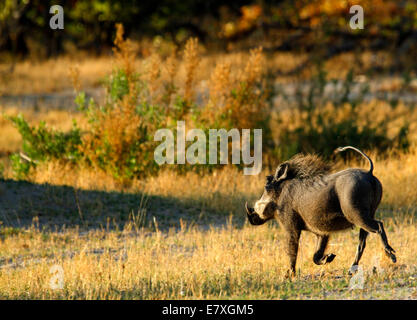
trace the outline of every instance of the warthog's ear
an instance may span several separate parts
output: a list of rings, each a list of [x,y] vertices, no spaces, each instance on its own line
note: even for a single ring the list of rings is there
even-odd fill
[[[275,180],[278,181],[286,179],[288,174],[288,169],[289,165],[286,163],[284,163],[277,167],[274,177]]]

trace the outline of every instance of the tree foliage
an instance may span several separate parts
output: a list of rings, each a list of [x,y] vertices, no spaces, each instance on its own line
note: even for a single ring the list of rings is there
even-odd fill
[[[392,46],[396,46],[405,50],[416,45],[417,5],[414,0],[359,0],[354,2],[342,0],[278,0],[268,1],[234,0],[225,2],[218,0],[189,0],[175,1],[169,0],[151,1],[129,0],[121,2],[112,0],[68,0],[60,1],[65,13],[65,29],[58,31],[49,29],[49,8],[57,2],[50,0],[2,0],[0,4],[0,50],[20,54],[28,54],[36,44],[44,49],[43,55],[49,56],[62,53],[68,43],[80,49],[94,49],[97,53],[111,45],[114,34],[114,24],[118,22],[123,23],[127,35],[132,38],[150,37],[158,35],[168,38],[175,42],[185,42],[190,36],[197,37],[204,43],[218,43],[226,47],[231,43],[254,36],[255,42],[262,38],[276,45],[271,49],[282,50],[310,50],[322,46],[333,45],[343,47],[333,51],[350,50],[356,45],[369,46],[375,49]],[[360,4],[365,10],[365,28],[361,30],[350,30],[348,21],[350,17],[349,8],[354,4]]]

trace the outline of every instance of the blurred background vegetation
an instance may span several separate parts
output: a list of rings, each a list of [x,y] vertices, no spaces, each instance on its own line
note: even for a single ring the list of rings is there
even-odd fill
[[[302,51],[315,52],[325,58],[348,51],[358,51],[366,49],[378,50],[386,49],[399,56],[397,68],[405,65],[403,59],[415,57],[417,33],[417,3],[413,0],[360,0],[356,1],[338,0],[271,0],[233,0],[225,2],[219,0],[147,1],[131,0],[122,2],[110,0],[69,0],[65,1],[35,0],[5,0],[0,2],[0,51],[9,53],[16,57],[24,57],[31,54],[41,58],[45,58],[77,50],[85,50],[99,54],[110,50],[115,35],[114,24],[118,21],[124,25],[126,36],[134,40],[152,39],[157,41],[162,38],[178,45],[184,44],[189,37],[197,37],[206,48],[216,50],[220,49],[230,50],[247,49],[261,44],[268,51]],[[48,28],[50,16],[49,7],[59,3],[65,10],[65,29],[57,32]],[[365,10],[365,29],[350,31],[348,22],[350,18],[349,9],[353,4],[360,4]],[[140,50],[142,54],[146,54],[147,47],[143,46]]]
[[[416,144],[417,114],[415,110],[417,83],[417,2],[385,0],[262,1],[244,0],[223,2],[215,0],[195,1],[145,1],[75,0],[58,2],[64,8],[65,30],[51,30],[49,9],[57,1],[25,0],[5,0],[0,3],[0,96],[28,94],[36,91],[54,93],[71,88],[77,109],[74,122],[64,130],[51,127],[45,123],[35,124],[13,112],[7,117],[20,133],[22,145],[19,149],[6,147],[16,177],[25,177],[41,163],[56,161],[101,169],[118,179],[129,179],[156,173],[160,170],[153,160],[153,134],[160,127],[175,129],[176,120],[186,120],[190,126],[201,128],[263,128],[263,162],[272,166],[298,152],[317,152],[330,159],[335,148],[342,145],[354,145],[366,150],[376,150],[381,156],[407,151]],[[364,29],[351,30],[349,8],[356,3],[364,8]],[[104,88],[99,99],[92,97],[85,90],[100,86]],[[176,171],[201,170],[200,166],[175,166]]]

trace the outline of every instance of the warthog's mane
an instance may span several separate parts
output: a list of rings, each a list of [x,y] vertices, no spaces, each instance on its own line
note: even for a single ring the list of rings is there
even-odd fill
[[[315,154],[298,154],[283,163],[289,164],[288,171],[289,176],[293,178],[304,179],[314,178],[315,177],[325,175],[331,171],[332,167],[329,163],[325,162],[322,158]]]

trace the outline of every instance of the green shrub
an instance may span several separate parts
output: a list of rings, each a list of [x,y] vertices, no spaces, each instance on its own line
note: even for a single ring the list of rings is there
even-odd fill
[[[55,159],[61,159],[73,162],[77,162],[81,157],[78,147],[81,145],[81,133],[74,120],[72,129],[68,132],[62,132],[48,128],[44,121],[40,122],[38,126],[30,126],[25,120],[21,114],[17,116],[9,117],[10,120],[18,130],[23,139],[22,149],[25,159],[19,154],[14,154],[11,156],[12,168],[16,176],[20,178],[25,177],[28,173],[30,168],[35,166],[39,162],[47,161]]]

